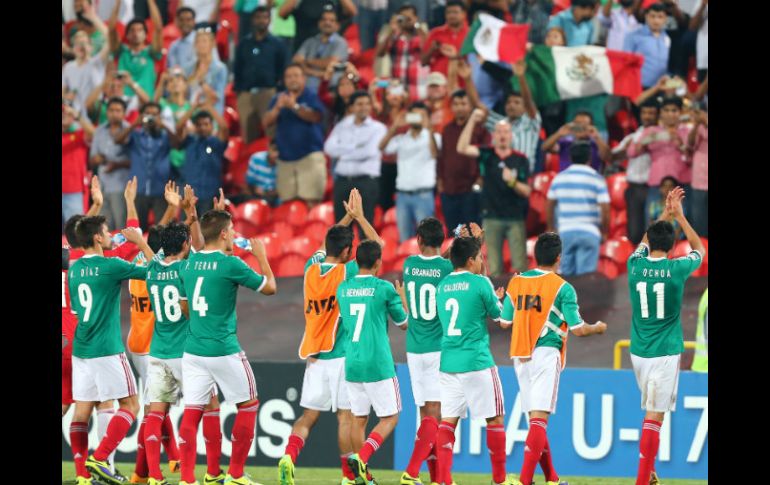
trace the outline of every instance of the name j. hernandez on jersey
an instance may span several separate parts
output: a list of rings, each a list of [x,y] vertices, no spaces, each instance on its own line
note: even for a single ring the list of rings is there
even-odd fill
[[[375,288],[351,288],[346,290],[346,297],[373,297],[375,293]]]

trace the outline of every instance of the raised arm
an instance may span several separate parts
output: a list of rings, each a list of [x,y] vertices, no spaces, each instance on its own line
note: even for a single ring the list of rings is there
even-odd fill
[[[154,258],[155,254],[153,250],[149,246],[142,236],[141,232],[137,228],[129,227],[121,230],[121,232],[128,242],[135,244],[142,252],[147,260],[150,261]]]
[[[173,181],[168,181],[164,190],[164,197],[167,203],[167,207],[161,219],[157,224],[162,226],[167,224],[176,218],[182,199],[178,191],[177,184]]]
[[[511,65],[514,74],[518,79],[520,86],[520,91],[524,102],[524,106],[528,116],[534,119],[537,115],[537,109],[525,75],[527,66],[525,59],[522,59]]]
[[[151,49],[155,54],[160,55],[163,47],[162,40],[162,31],[163,27],[161,15],[155,0],[147,0],[147,3],[153,28],[153,34],[151,44]]]
[[[135,129],[141,125],[142,115],[140,114],[132,124],[127,127],[117,134],[114,138],[115,143],[121,145],[128,143],[131,132]]]
[[[114,56],[118,54],[120,47],[120,42],[116,26],[117,24],[118,17],[121,4],[121,0],[116,0],[108,22],[108,28],[109,32],[108,39],[109,52]]]
[[[463,129],[458,139],[457,147],[457,151],[459,154],[471,157],[478,157],[480,154],[479,148],[471,144],[472,134],[475,128],[476,124],[481,122],[485,115],[483,111],[477,108],[473,110],[470,118]]]
[[[472,78],[472,68],[466,61],[461,59],[457,65],[457,76],[465,82],[465,90],[473,107],[483,110],[486,114],[487,110],[486,106],[482,102],[478,94],[478,92]]]
[[[223,142],[227,143],[229,136],[229,128],[227,123],[223,116],[218,112],[212,103],[206,106],[205,108],[212,116],[216,122],[218,127],[217,137]]]
[[[92,23],[97,30],[107,39],[109,35],[109,30],[107,26],[95,12],[95,9],[92,3],[85,2],[83,16]],[[105,61],[110,50],[110,46],[109,42],[104,42],[100,51],[95,55]],[[115,3],[119,5],[119,1]]]
[[[361,195],[357,188],[351,190],[348,202],[343,200],[343,204],[350,217],[358,223],[368,239],[378,242],[382,247],[386,243],[381,239],[375,229],[374,229],[366,218],[364,214]]]
[[[609,161],[611,155],[611,151],[609,146],[599,134],[595,126],[591,126],[589,130],[589,136],[596,142],[600,158],[604,162]]]
[[[291,15],[297,4],[297,0],[286,0],[280,8],[277,14],[283,19],[287,19]]]
[[[395,39],[399,36],[401,32],[396,15],[394,14],[391,18],[388,26],[383,28],[381,32],[378,36],[375,53],[377,57],[381,57],[388,53]]]
[[[386,148],[399,129],[405,126],[405,113],[402,113],[395,122],[391,125],[383,138],[379,144],[379,149],[384,152]]]
[[[197,252],[204,248],[205,243],[201,231],[197,213],[196,204],[198,200],[194,193],[193,189],[189,184],[184,186],[184,197],[181,203],[181,206],[188,218],[184,222],[189,226],[192,242],[192,246]]]
[[[98,178],[95,174],[91,180],[91,184],[90,193],[91,191],[92,204],[87,213],[86,212],[86,216],[94,216],[99,214],[103,205],[103,195],[101,190],[100,183]]]
[[[684,233],[692,249],[699,252],[702,256],[705,255],[705,248],[700,238],[687,219],[684,215],[682,205],[682,200],[684,197],[684,190],[680,187],[676,187],[669,195],[666,202],[667,208]]]
[[[124,191],[124,198],[126,203],[127,211],[127,222],[131,220],[138,220],[138,213],[135,204],[138,183],[136,175],[133,178],[128,180],[126,187]]]
[[[266,255],[264,244],[259,238],[252,238],[250,241],[252,248],[251,252],[256,258],[262,271],[263,275],[266,279],[266,282],[260,291],[263,295],[272,295],[276,293],[277,287],[275,278]]]
[[[572,123],[571,122],[564,125],[544,141],[542,147],[543,152],[548,152],[552,150],[556,145],[559,139],[569,134]]]

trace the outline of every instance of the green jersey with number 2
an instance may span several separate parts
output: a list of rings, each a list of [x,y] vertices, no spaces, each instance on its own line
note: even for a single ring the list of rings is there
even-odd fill
[[[451,262],[440,256],[427,257],[422,255],[415,255],[407,258],[404,264],[403,280],[405,289],[408,308],[409,321],[406,338],[406,352],[419,354],[440,351],[443,331],[436,309],[436,297],[437,287],[440,281],[453,270]]]

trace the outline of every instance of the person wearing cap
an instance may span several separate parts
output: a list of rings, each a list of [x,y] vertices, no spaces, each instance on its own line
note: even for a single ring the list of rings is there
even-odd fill
[[[423,65],[430,65],[430,71],[448,75],[449,61],[457,58],[468,31],[468,26],[466,20],[466,7],[463,1],[457,0],[448,0],[445,7],[445,15],[446,23],[431,30],[426,38],[421,55],[421,61]]]
[[[293,57],[293,62],[300,64],[307,78],[307,89],[317,92],[325,71],[329,65],[344,64],[348,58],[348,45],[346,40],[338,34],[339,26],[336,12],[332,7],[323,11],[318,22],[319,33],[306,39]],[[331,80],[331,86],[336,85],[340,78],[342,72],[335,72]]]
[[[451,105],[449,95],[449,90],[447,84],[447,78],[440,72],[431,72],[427,78],[427,98],[424,102],[431,109],[431,125],[434,131],[439,133],[443,130],[444,126],[450,122],[452,117]]]
[[[595,272],[598,266],[599,250],[602,241],[608,237],[610,213],[610,200],[607,184],[604,178],[587,163],[591,160],[592,147],[587,140],[577,140],[570,145],[571,165],[553,179],[547,194],[546,211],[548,231],[558,231],[564,244],[560,268],[562,277]]]

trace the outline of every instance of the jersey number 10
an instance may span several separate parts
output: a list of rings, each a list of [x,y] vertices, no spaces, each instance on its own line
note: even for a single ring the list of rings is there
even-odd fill
[[[407,292],[409,293],[410,309],[412,318],[426,320],[426,321],[433,320],[436,316],[436,289],[434,285],[428,284],[420,285],[419,294],[420,303],[418,315],[418,306],[416,300],[416,284],[413,280],[407,283]]]

